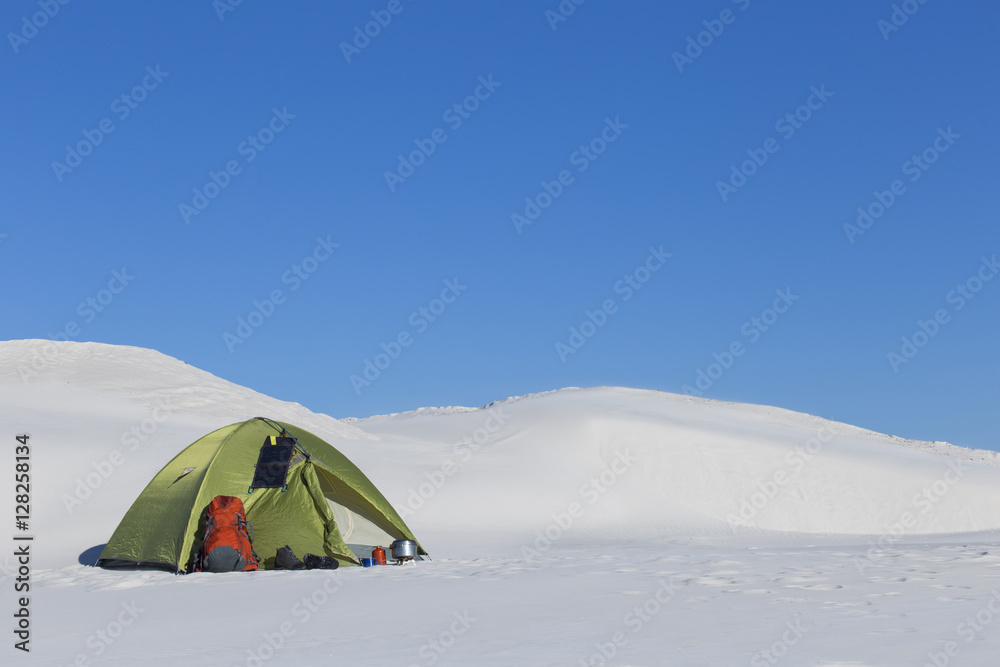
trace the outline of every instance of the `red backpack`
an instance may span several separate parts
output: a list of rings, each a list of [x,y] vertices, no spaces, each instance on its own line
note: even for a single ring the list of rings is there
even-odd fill
[[[194,572],[213,572],[254,571],[258,569],[259,559],[252,547],[252,528],[247,521],[242,501],[236,497],[220,495],[214,498],[206,510],[206,522],[204,542],[195,559]]]

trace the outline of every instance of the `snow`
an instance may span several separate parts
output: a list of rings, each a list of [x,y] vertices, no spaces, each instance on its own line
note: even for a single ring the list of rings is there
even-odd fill
[[[444,407],[340,421],[238,386],[153,350],[93,343],[0,341],[0,414],[7,431],[11,469],[15,433],[30,433],[32,477],[31,653],[13,653],[18,664],[59,665],[434,665],[895,665],[994,664],[1000,634],[1000,464],[997,453],[910,441],[786,410],[624,388],[573,388],[493,402],[481,408]],[[301,572],[176,576],[160,573],[104,571],[88,566],[149,479],[181,449],[214,428],[259,415],[292,422],[324,438],[356,462],[397,508],[435,560],[402,566]],[[0,558],[0,606],[9,620],[17,604],[13,545]],[[14,515],[12,474],[4,473],[3,510]]]

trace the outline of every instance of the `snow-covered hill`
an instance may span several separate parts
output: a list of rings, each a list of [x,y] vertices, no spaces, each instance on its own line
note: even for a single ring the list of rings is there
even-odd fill
[[[782,409],[623,388],[566,389],[504,400],[479,408],[429,408],[361,419],[337,420],[238,386],[153,350],[98,344],[31,340],[0,342],[0,412],[11,446],[18,432],[31,435],[34,645],[29,664],[70,664],[80,656],[97,664],[254,664],[271,653],[268,664],[323,665],[335,660],[358,664],[600,664],[613,651],[611,664],[772,664],[760,652],[774,647],[796,657],[785,664],[921,664],[962,619],[987,604],[1000,569],[995,531],[1000,530],[1000,462],[996,453],[904,440]],[[340,571],[334,579],[315,572],[186,576],[101,571],[86,566],[147,482],[175,454],[209,430],[258,415],[293,422],[326,439],[356,462],[394,504],[436,560],[409,567]],[[906,661],[881,647],[893,632],[912,633]],[[2,509],[13,516],[13,476],[4,474]],[[965,656],[988,655],[996,639],[962,647]],[[16,559],[0,557],[4,588],[16,575]],[[116,626],[129,603],[145,609],[127,626]],[[707,629],[727,619],[739,630],[720,637]],[[844,647],[842,637],[869,637]],[[662,658],[666,647],[684,659]]]
[[[905,518],[909,535],[1000,529],[1000,468],[996,452],[962,449],[945,444],[906,441],[843,424],[776,408],[728,403],[651,391],[617,388],[572,389],[497,402],[483,409],[438,408],[354,421],[356,425],[407,456],[412,469],[424,462],[423,478],[409,470],[391,478],[405,489],[404,510],[414,511],[414,521],[440,530],[467,525],[469,516],[488,521],[495,529],[519,530],[578,500],[589,510],[577,523],[578,529],[605,532],[663,531],[696,534],[731,533],[734,527],[813,533],[881,534]],[[624,484],[604,501],[604,487]]]

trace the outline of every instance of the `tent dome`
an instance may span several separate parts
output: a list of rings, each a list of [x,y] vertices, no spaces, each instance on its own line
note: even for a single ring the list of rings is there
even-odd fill
[[[253,526],[253,547],[261,559],[261,569],[272,569],[277,548],[288,544],[296,554],[312,553],[333,556],[343,565],[355,565],[377,545],[387,545],[396,539],[415,539],[403,520],[377,488],[346,456],[317,436],[293,425],[260,417],[242,422],[234,423],[207,434],[184,449],[160,470],[131,506],[103,550],[97,564],[104,568],[141,569],[162,569],[179,573],[191,572],[193,559],[199,550],[204,531],[204,510],[218,494],[238,497],[244,502],[248,522]],[[284,486],[269,488],[251,488],[262,448],[277,442],[278,436],[292,438],[296,446],[288,465]],[[417,553],[427,555],[421,545]]]

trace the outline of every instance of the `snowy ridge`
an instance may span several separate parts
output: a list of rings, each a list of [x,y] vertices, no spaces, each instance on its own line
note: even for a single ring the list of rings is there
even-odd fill
[[[562,389],[531,393],[497,400],[478,408],[459,406],[423,407],[408,411],[375,415],[362,418],[350,417],[339,420],[348,423],[354,423],[387,418],[398,418],[422,415],[446,415],[481,411],[502,405],[509,405],[527,399],[533,399],[563,391],[580,389],[576,387],[567,387]]]
[[[63,459],[72,462],[59,486],[63,494],[114,448],[134,443],[135,424],[150,423],[154,430],[131,459],[125,497],[130,500],[167,460],[202,434],[230,423],[261,415],[293,422],[333,442],[367,473],[416,530],[475,530],[488,517],[495,529],[518,533],[575,500],[590,500],[598,490],[602,501],[577,524],[578,531],[720,535],[745,530],[809,533],[882,534],[907,511],[915,515],[910,534],[950,533],[1000,529],[1000,470],[997,453],[911,441],[775,407],[732,403],[656,391],[612,387],[572,388],[507,398],[479,408],[438,407],[352,420],[348,424],[231,383],[158,352],[134,347],[36,340],[0,342],[0,395],[5,409],[16,408],[26,429],[35,413],[39,430],[45,429],[53,411],[73,433],[73,446]],[[613,494],[586,485],[603,474],[618,486]],[[88,504],[116,503],[109,495]],[[108,516],[121,516],[128,503],[122,504]]]
[[[910,535],[1000,529],[1000,471],[992,452],[975,451],[940,443],[915,443],[808,415],[770,407],[727,403],[653,391],[603,387],[565,390],[443,417],[415,412],[363,421],[364,428],[413,461],[433,461],[407,485],[397,475],[389,486],[415,515],[413,521],[443,530],[461,523],[463,516],[488,517],[494,527],[515,530],[530,516],[539,521],[590,490],[577,491],[627,453],[631,462],[621,475],[606,475],[612,481],[627,480],[577,524],[580,530],[712,534],[731,533],[735,528],[807,533],[882,534],[909,512],[914,517]],[[459,469],[429,495],[425,482],[450,463]],[[506,498],[498,508],[495,498]]]
[[[88,342],[84,343],[42,340],[0,341],[0,382],[7,387],[21,385],[30,397],[42,386],[48,391],[61,384],[59,393],[78,391],[92,396],[107,394],[117,408],[124,404],[151,409],[159,405],[166,406],[170,412],[188,417],[201,416],[220,426],[258,416],[293,422],[309,430],[316,429],[326,438],[371,438],[367,434],[325,415],[311,412],[298,403],[281,401],[225,380],[160,352],[144,348]]]

